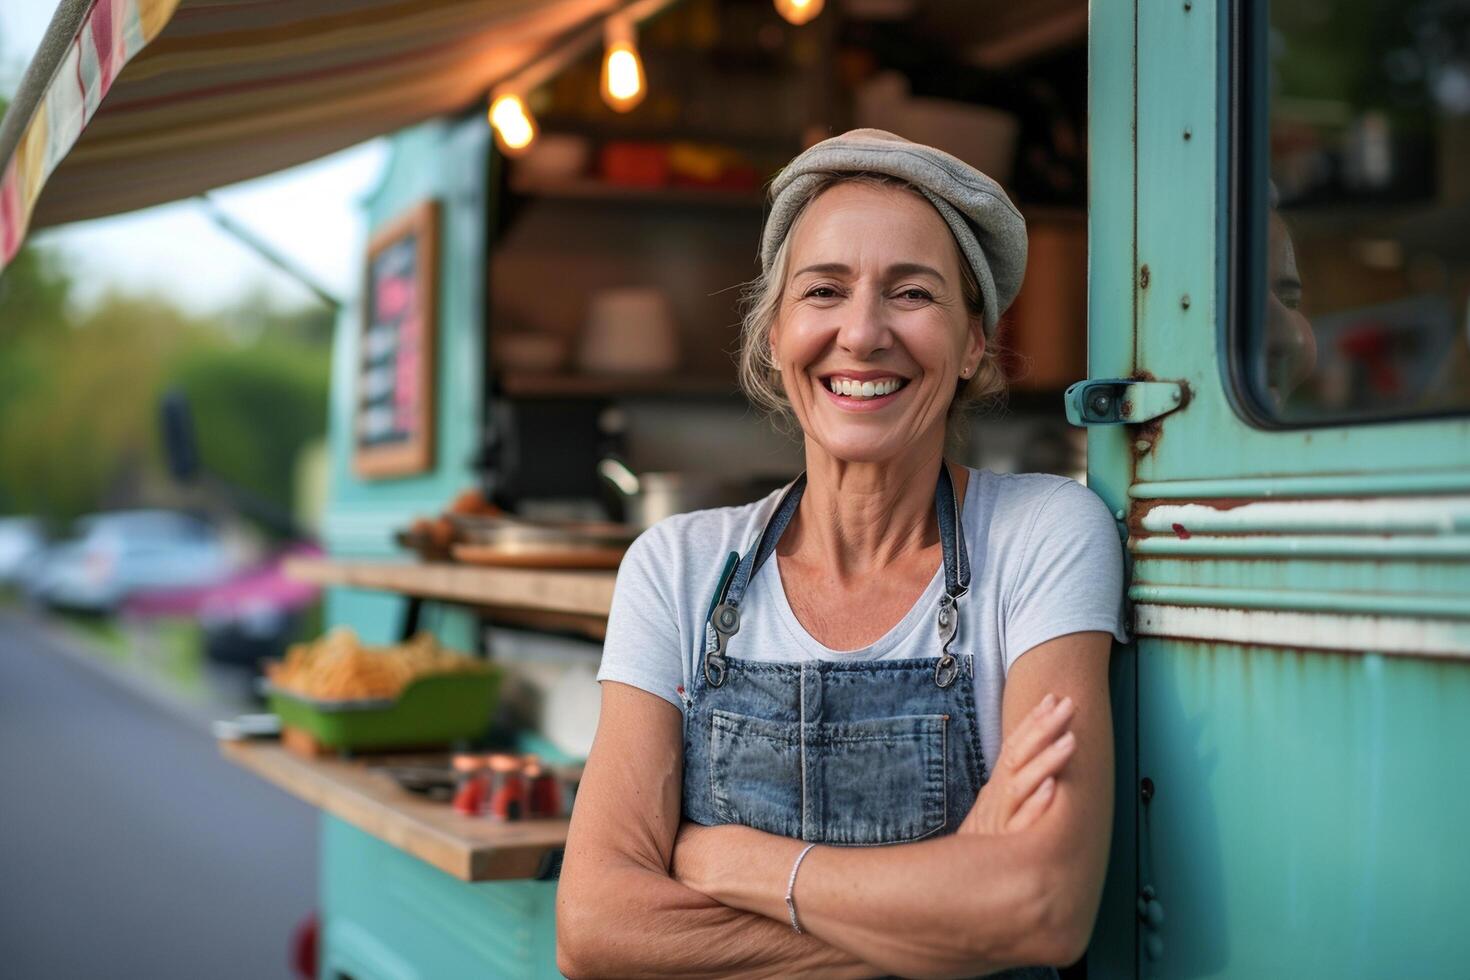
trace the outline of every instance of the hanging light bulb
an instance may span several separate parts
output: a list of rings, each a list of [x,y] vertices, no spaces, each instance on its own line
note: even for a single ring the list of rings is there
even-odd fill
[[[498,144],[502,152],[509,156],[515,156],[525,151],[536,137],[538,130],[533,117],[521,96],[515,93],[504,93],[493,98],[489,113],[489,121],[494,129]]]
[[[799,26],[807,23],[814,19],[822,12],[824,5],[824,0],[774,0],[774,5],[779,15],[792,24]]]
[[[611,108],[619,112],[629,112],[642,101],[647,91],[643,66],[637,48],[633,24],[626,16],[613,15],[605,23],[605,52],[602,65],[600,89],[603,100]]]

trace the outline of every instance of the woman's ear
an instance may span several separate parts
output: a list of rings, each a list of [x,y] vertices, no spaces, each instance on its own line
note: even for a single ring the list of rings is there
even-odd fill
[[[966,377],[972,376],[977,370],[986,350],[986,338],[984,328],[983,318],[978,316],[969,316],[968,321],[967,341],[962,363],[966,372]]]

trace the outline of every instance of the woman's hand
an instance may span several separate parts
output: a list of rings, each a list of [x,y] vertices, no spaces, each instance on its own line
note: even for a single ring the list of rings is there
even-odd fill
[[[1059,701],[1049,693],[1036,706],[1006,740],[988,781],[958,831],[962,833],[999,834],[1020,832],[1031,826],[1049,806],[1056,793],[1056,779],[1076,749],[1076,738],[1068,727],[1077,707],[1069,697]]]

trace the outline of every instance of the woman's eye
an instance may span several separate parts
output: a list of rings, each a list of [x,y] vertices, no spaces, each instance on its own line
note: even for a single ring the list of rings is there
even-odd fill
[[[835,290],[829,286],[816,286],[807,291],[806,296],[814,298],[830,298],[836,295]]]
[[[913,301],[929,301],[932,297],[928,292],[918,287],[911,287],[901,291],[899,295],[903,299]]]

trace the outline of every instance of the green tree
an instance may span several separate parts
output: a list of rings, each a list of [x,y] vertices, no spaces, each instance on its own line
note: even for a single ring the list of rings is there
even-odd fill
[[[198,347],[182,355],[171,372],[171,381],[183,390],[191,402],[202,465],[223,478],[242,487],[289,513],[292,508],[292,481],[297,455],[304,446],[325,434],[329,387],[329,349],[284,336],[278,322],[255,342],[245,347]]]

